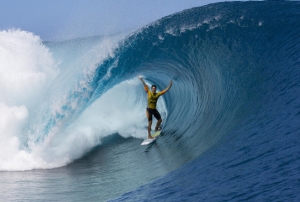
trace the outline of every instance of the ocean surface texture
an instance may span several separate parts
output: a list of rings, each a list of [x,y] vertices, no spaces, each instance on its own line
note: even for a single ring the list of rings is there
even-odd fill
[[[5,30],[0,32],[0,137],[0,201],[201,201],[300,201],[300,2],[265,1],[261,2],[224,2],[186,10],[163,18],[129,34],[93,37],[57,42],[43,41],[32,33],[20,30]],[[167,87],[171,79],[174,85],[157,103],[163,119],[163,131],[157,141],[148,147],[139,145],[147,135],[146,95],[138,78],[141,74],[148,85],[156,84],[160,91]]]

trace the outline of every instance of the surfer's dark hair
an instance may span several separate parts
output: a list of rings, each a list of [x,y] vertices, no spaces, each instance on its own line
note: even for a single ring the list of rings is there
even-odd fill
[[[151,88],[152,90],[153,87],[157,88],[156,85],[152,85]]]

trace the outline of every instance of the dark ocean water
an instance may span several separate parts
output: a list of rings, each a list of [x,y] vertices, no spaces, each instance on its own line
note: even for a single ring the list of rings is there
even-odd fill
[[[5,201],[206,201],[300,201],[300,177],[300,76],[300,2],[228,2],[212,4],[183,11],[159,20],[129,35],[115,46],[111,53],[102,58],[93,58],[96,62],[96,67],[88,77],[81,70],[91,60],[83,56],[94,44],[103,43],[103,38],[93,38],[45,44],[53,54],[55,60],[61,59],[61,66],[66,66],[79,55],[83,58],[79,63],[79,70],[69,69],[65,71],[66,75],[73,74],[68,80],[84,79],[84,84],[71,88],[55,116],[41,110],[38,114],[43,114],[42,135],[35,135],[33,139],[36,144],[41,145],[50,137],[50,146],[43,150],[43,162],[52,163],[51,169],[43,169],[45,165],[32,166],[33,170],[24,168],[8,169],[0,173],[1,198]],[[172,78],[174,84],[158,105],[164,119],[162,136],[153,144],[146,147],[139,146],[145,137],[147,123],[144,113],[146,100],[141,83],[136,78],[141,74],[149,84],[155,83],[159,89],[164,89]],[[35,152],[25,140],[23,146],[30,153]],[[61,155],[69,160],[60,159]],[[58,92],[53,90],[49,94]]]

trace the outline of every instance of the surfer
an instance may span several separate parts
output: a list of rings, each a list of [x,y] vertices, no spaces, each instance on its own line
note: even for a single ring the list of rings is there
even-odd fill
[[[156,92],[157,87],[154,85],[151,86],[151,90],[150,92],[149,88],[140,75],[139,78],[143,84],[144,85],[144,89],[147,94],[148,102],[146,111],[146,115],[148,119],[148,139],[152,139],[151,133],[152,119],[152,114],[158,120],[155,129],[155,131],[157,131],[161,130],[161,125],[162,121],[160,113],[157,111],[156,106],[157,101],[160,96],[164,94],[171,88],[172,84],[172,80],[170,80],[170,83],[168,87],[162,91],[160,92]]]

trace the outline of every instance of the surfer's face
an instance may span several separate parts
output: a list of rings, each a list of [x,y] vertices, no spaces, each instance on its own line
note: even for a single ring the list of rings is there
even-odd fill
[[[156,87],[154,85],[151,89],[154,94],[156,91]]]

